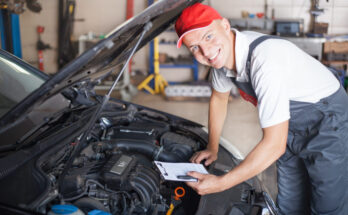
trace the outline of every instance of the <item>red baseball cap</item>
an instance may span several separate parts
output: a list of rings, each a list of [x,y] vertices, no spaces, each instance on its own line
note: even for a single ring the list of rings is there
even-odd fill
[[[182,40],[185,35],[190,32],[196,30],[209,26],[212,22],[214,20],[223,18],[220,15],[216,10],[209,6],[200,3],[196,3],[188,7],[183,10],[180,16],[177,20],[175,24],[175,29],[177,34],[179,38],[177,42],[177,48],[180,48],[182,44]]]

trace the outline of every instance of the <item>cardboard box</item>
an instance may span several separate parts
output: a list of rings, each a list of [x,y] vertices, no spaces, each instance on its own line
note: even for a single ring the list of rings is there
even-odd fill
[[[345,42],[325,42],[324,45],[324,53],[348,53],[348,41],[343,41]]]
[[[317,34],[327,34],[328,32],[328,25],[329,25],[328,23],[318,22],[316,23],[315,24],[314,29],[314,33]]]

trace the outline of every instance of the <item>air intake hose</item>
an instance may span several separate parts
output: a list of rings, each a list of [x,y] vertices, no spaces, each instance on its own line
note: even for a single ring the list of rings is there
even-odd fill
[[[154,144],[148,141],[143,140],[125,139],[114,139],[116,140],[111,140],[109,143],[113,146],[122,151],[131,152],[135,152],[140,153],[154,160],[169,162],[183,162],[185,161],[182,157],[175,153],[166,151],[165,149]]]

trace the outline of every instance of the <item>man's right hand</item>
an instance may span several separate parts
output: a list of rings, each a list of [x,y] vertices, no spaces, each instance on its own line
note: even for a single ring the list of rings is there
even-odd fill
[[[206,160],[204,164],[206,166],[210,165],[211,163],[217,159],[217,151],[212,150],[208,149],[207,149],[197,152],[191,157],[190,162],[195,163],[201,163],[202,160]]]

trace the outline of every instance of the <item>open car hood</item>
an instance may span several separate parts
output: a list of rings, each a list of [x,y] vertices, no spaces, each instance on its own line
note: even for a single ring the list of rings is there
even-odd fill
[[[35,107],[52,96],[63,91],[66,88],[80,84],[92,83],[92,85],[97,84],[100,79],[104,78],[111,73],[112,69],[117,65],[125,61],[129,55],[144,27],[148,22],[152,22],[152,27],[144,36],[137,50],[141,48],[159,34],[169,27],[176,19],[180,14],[183,9],[201,0],[162,0],[153,4],[136,16],[128,20],[109,33],[106,38],[100,41],[94,46],[72,61],[58,72],[51,78],[12,109],[1,119],[0,126],[5,126],[24,116]]]

